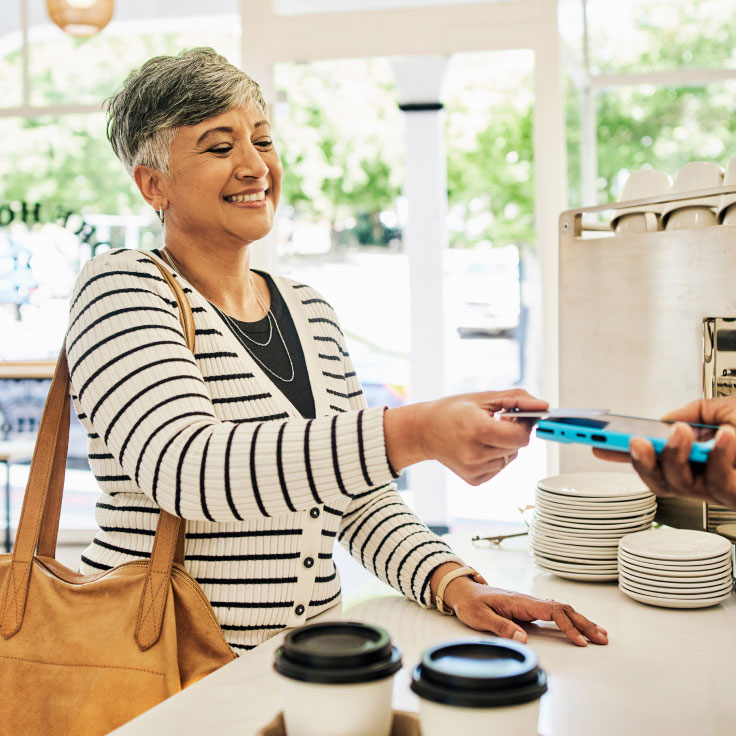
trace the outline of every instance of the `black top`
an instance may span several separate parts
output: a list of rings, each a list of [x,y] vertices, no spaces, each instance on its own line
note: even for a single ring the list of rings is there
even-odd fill
[[[294,322],[279,290],[268,273],[256,271],[266,280],[271,298],[270,310],[272,316],[278,323],[281,335],[274,324],[270,327],[268,316],[254,322],[244,322],[231,317],[225,318],[224,314],[215,306],[215,310],[270,380],[274,383],[299,411],[304,418],[316,418],[315,406],[303,351]],[[289,359],[290,354],[294,376],[291,382],[292,369]],[[270,330],[272,334],[268,345],[263,345],[268,341]],[[236,324],[235,328],[230,324],[229,320]],[[284,342],[288,350],[288,356],[284,346]],[[239,330],[245,333],[247,337],[243,336]]]

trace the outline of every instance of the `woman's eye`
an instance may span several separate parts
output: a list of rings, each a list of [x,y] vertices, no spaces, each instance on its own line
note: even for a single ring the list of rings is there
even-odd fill
[[[208,149],[211,153],[221,154],[227,153],[231,150],[232,146],[224,144]]]
[[[263,149],[267,149],[271,147],[273,145],[273,141],[270,139],[265,139],[258,141],[254,144],[258,147]]]

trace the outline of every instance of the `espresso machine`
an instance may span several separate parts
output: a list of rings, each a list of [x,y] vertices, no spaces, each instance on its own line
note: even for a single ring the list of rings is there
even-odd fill
[[[736,224],[673,230],[654,229],[643,232],[615,233],[601,215],[623,209],[630,211],[653,205],[664,207],[677,199],[708,198],[716,204],[720,196],[736,192],[733,186],[565,211],[559,219],[559,342],[560,407],[605,408],[615,413],[654,418],[698,398],[736,395]],[[713,505],[689,500],[659,498],[657,521],[673,526],[713,531],[716,525],[736,521],[736,513]],[[596,460],[589,448],[578,445],[560,446],[560,472],[595,470],[620,471],[627,467]]]

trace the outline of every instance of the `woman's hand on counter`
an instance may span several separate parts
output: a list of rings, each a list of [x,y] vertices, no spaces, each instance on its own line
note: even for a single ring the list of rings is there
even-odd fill
[[[528,635],[515,621],[553,621],[571,642],[579,646],[587,646],[588,641],[602,646],[608,643],[607,632],[568,605],[555,601],[537,599],[531,596],[480,584],[467,577],[454,579],[448,584],[444,597],[446,604],[453,608],[459,620],[471,628],[525,643]]]
[[[528,444],[532,426],[529,422],[498,420],[493,413],[516,408],[526,411],[544,411],[549,404],[519,389],[505,391],[465,394],[386,410],[384,417],[384,429],[388,458],[397,472],[414,463],[432,459],[439,461],[471,485],[480,485],[493,477],[517,456],[518,449]]]
[[[695,401],[664,416],[665,420],[675,421],[670,437],[661,454],[657,455],[651,442],[641,437],[632,438],[629,445],[629,453],[595,450],[595,455],[603,459],[617,461],[630,461],[645,484],[657,495],[686,497],[712,502],[736,509],[736,405],[736,397],[721,398]],[[694,438],[693,430],[684,422],[721,425],[706,464],[688,462]]]

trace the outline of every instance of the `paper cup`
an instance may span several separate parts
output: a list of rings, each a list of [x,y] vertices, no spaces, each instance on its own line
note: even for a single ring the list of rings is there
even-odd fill
[[[389,736],[392,722],[391,700],[394,674],[401,668],[401,655],[384,629],[362,623],[337,621],[303,626],[289,633],[275,655],[274,667],[280,676],[284,717],[287,736]]]
[[[537,736],[540,697],[547,691],[547,674],[538,667],[536,655],[528,647],[509,640],[493,638],[481,640],[465,640],[432,647],[424,652],[421,663],[413,670],[411,688],[420,698],[420,720],[423,736],[445,736],[449,733],[466,734],[513,734],[517,736]]]

